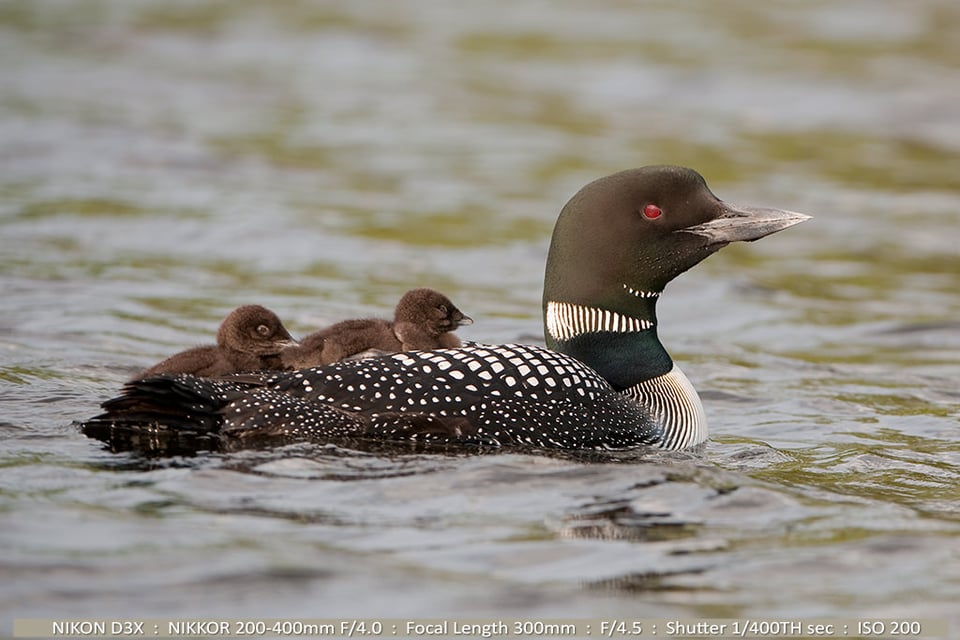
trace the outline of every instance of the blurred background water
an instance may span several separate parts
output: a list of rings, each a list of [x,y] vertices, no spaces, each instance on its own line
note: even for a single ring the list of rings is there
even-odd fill
[[[22,617],[479,616],[862,616],[947,618],[960,634],[960,117],[960,6],[952,0],[861,2],[441,2],[53,1],[0,2],[0,583],[0,630]],[[75,428],[136,371],[190,345],[210,342],[221,317],[238,304],[259,303],[276,310],[296,335],[345,317],[386,316],[407,287],[440,288],[477,321],[460,336],[486,342],[542,341],[539,306],[546,243],[559,208],[582,184],[620,169],[662,162],[696,167],[721,199],[807,211],[817,219],[754,245],[730,247],[672,284],[660,304],[661,338],[702,393],[714,437],[702,453],[547,456],[535,452],[474,455],[307,444],[267,450],[152,458],[108,451]]]

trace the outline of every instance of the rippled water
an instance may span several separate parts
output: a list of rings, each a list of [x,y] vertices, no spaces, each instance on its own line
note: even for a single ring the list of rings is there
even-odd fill
[[[960,634],[960,277],[960,10],[953,0],[874,3],[537,2],[49,2],[0,3],[0,470],[0,629],[14,618],[141,616],[448,616],[924,616],[949,620]],[[672,284],[660,305],[661,337],[701,392],[714,436],[703,452],[545,455],[535,452],[482,455],[388,447],[316,445],[167,457],[110,452],[75,428],[133,372],[189,345],[206,342],[229,309],[253,301],[274,308],[296,334],[342,317],[388,314],[399,294],[415,284],[440,288],[477,321],[460,335],[486,342],[541,340],[539,297],[547,240],[559,207],[583,184],[608,172],[655,162],[693,166],[723,199],[814,213],[816,220],[752,245],[730,247]]]

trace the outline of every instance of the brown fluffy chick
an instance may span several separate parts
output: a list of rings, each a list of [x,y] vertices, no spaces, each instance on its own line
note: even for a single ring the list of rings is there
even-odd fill
[[[388,353],[403,351],[460,347],[462,342],[452,333],[460,326],[472,324],[472,319],[465,315],[443,294],[428,288],[418,288],[407,291],[396,306],[393,321],[378,319],[356,319],[343,321],[309,335],[296,346],[289,347],[282,352],[281,361],[286,368],[297,369],[326,365],[369,351]]]
[[[180,352],[143,371],[134,379],[142,379],[153,375],[187,373],[204,377],[213,377],[256,370],[281,368],[279,355],[283,350],[297,344],[290,335],[275,313],[259,305],[245,305],[233,310],[220,325],[217,335],[217,344],[197,347]]]

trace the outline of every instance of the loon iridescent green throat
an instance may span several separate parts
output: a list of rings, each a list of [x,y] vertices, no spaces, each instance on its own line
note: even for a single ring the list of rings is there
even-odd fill
[[[294,371],[254,373],[215,379],[187,375],[158,376],[128,383],[120,396],[102,404],[106,412],[82,425],[86,434],[111,442],[120,432],[169,430],[209,434],[233,441],[280,435],[283,439],[322,440],[341,437],[438,440],[497,446],[525,445],[548,448],[627,448],[648,445],[679,450],[707,440],[706,416],[694,387],[674,363],[657,337],[656,303],[668,282],[730,242],[755,240],[809,219],[807,215],[776,209],[730,206],[713,195],[698,172],[680,167],[652,166],[618,173],[587,184],[565,205],[557,221],[548,255],[543,294],[543,316],[547,347],[517,344],[493,345],[469,344],[456,348],[415,351]]]

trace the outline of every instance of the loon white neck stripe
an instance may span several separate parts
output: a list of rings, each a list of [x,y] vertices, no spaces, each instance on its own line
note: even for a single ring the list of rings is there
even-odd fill
[[[630,317],[612,311],[568,303],[549,301],[547,304],[546,321],[548,333],[555,339],[564,341],[585,333],[602,331],[623,333],[644,331],[654,327],[653,322],[645,319]]]
[[[656,291],[652,291],[638,290],[631,287],[625,284],[622,284],[622,287],[630,294],[639,298],[656,298],[660,296],[661,292]]]

